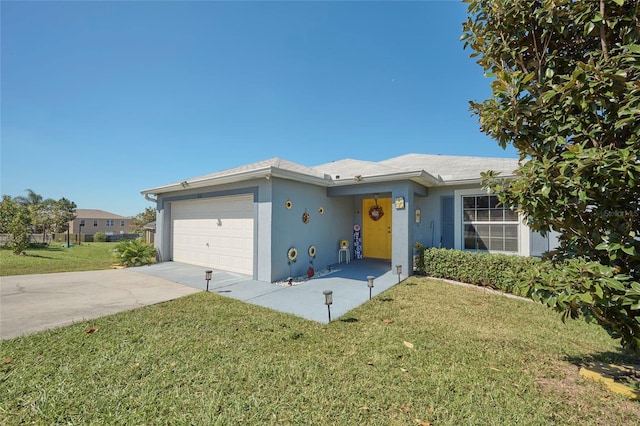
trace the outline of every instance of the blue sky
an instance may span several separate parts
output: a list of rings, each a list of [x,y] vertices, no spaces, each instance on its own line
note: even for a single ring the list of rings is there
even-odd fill
[[[346,158],[377,161],[409,153],[517,157],[513,149],[504,150],[479,131],[478,119],[469,112],[468,100],[480,101],[490,96],[489,81],[459,40],[467,8],[459,1],[373,2],[1,2],[1,194],[24,195],[27,187],[48,198],[69,198],[81,208],[102,209],[129,217],[151,206],[138,192],[144,189],[278,156],[309,166]]]

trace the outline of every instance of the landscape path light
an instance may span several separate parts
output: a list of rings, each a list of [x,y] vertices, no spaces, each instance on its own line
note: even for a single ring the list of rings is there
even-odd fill
[[[401,281],[402,267],[402,265],[398,264],[399,265],[395,265],[397,274],[398,276],[398,283],[402,282]]]
[[[371,300],[372,294],[372,289],[374,286],[374,276],[367,276],[367,280],[368,282],[367,284],[369,288],[369,300]]]
[[[212,278],[212,270],[206,270],[205,272],[206,286],[206,290],[208,293],[209,289],[209,283]]]
[[[330,305],[332,304],[332,291],[330,290],[324,290],[323,293],[325,297],[325,304],[327,305],[328,313],[328,319],[330,323],[331,321]]]

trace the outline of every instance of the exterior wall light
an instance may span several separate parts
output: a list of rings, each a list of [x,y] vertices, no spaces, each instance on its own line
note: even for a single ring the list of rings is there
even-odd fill
[[[402,267],[402,265],[398,264],[399,265],[395,265],[397,274],[398,276],[398,283],[402,282],[401,281]]]
[[[212,278],[212,270],[206,270],[205,272],[206,286],[206,290],[208,293],[209,289],[209,283]]]
[[[369,290],[369,300],[371,300],[372,294],[372,289],[374,286],[374,276],[367,276],[367,283]]]
[[[327,305],[328,313],[328,319],[330,323],[331,321],[330,305],[332,304],[332,291],[330,290],[324,290],[323,293],[325,297],[325,304]]]

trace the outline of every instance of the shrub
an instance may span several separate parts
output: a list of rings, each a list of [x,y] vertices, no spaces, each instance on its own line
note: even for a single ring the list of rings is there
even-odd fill
[[[133,240],[121,240],[113,251],[114,255],[114,259],[117,264],[127,267],[147,265],[153,263],[157,252],[153,246],[140,240],[137,239]]]
[[[0,232],[10,234],[10,239],[6,245],[17,255],[24,254],[30,243],[29,228],[32,223],[31,217],[26,206],[19,204],[10,197],[5,195],[0,204]]]
[[[420,251],[417,263],[417,273],[438,278],[449,279],[466,283],[484,286],[515,294],[526,295],[527,291],[522,291],[518,285],[522,277],[540,268],[549,268],[551,266],[537,258],[503,254],[483,253],[476,253],[457,250],[432,248]]]
[[[520,288],[531,295],[532,299],[542,303],[562,314],[562,320],[582,318],[589,322],[596,322],[606,330],[613,339],[621,339],[621,345],[630,352],[640,353],[640,284],[631,280],[629,276],[619,273],[618,267],[612,267],[582,258],[575,258],[556,263],[552,267],[539,270],[533,269],[520,277]],[[550,262],[541,262],[541,264],[550,264]],[[607,318],[614,317],[615,321]]]
[[[107,242],[107,237],[106,233],[102,232],[98,232],[93,235],[93,241],[96,242]]]

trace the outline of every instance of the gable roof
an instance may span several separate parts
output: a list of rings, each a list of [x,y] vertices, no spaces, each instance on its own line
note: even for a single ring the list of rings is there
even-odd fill
[[[345,159],[336,161],[316,166],[314,168],[330,175],[335,179],[340,179],[342,176],[351,178],[357,175],[366,176],[380,175],[397,173],[403,171],[402,169],[382,165],[381,163],[350,159]],[[335,178],[335,176],[340,176],[339,178]]]
[[[441,182],[448,183],[469,180],[476,180],[480,178],[480,173],[490,170],[501,172],[501,175],[506,177],[513,176],[515,171],[519,166],[519,160],[510,158],[502,158],[436,155],[426,154],[408,154],[382,161],[379,164],[386,166],[399,168],[407,170],[412,170],[420,168],[427,171],[438,178]]]
[[[339,186],[344,185],[350,185],[356,182],[375,182],[399,180],[413,180],[425,186],[435,186],[439,184],[438,179],[430,173],[421,168],[413,168],[415,169],[393,167],[384,165],[380,162],[372,162],[349,159],[323,164],[314,168],[329,174],[332,180],[333,185]]]
[[[422,179],[429,181],[434,185],[459,184],[465,181],[479,181],[481,173],[490,170],[500,172],[502,176],[507,177],[513,176],[519,165],[519,160],[510,158],[500,158],[419,154],[414,153],[400,156],[378,162],[374,162],[346,159],[313,167],[328,174],[335,180],[352,180],[356,177],[368,178],[377,176],[381,177],[404,176],[413,174],[418,175],[422,173]]]
[[[129,218],[112,213],[101,210],[93,209],[76,209],[76,219],[129,219]]]
[[[156,194],[185,189],[224,184],[249,180],[257,178],[266,178],[277,177],[322,185],[331,178],[325,175],[317,170],[303,165],[279,158],[272,158],[270,159],[233,168],[177,182],[146,190],[141,191],[142,194]]]
[[[519,163],[518,159],[457,156],[450,156],[423,154],[408,154],[378,162],[346,159],[310,167],[279,158],[274,158],[229,169],[141,191],[142,195],[157,194],[188,189],[245,181],[258,178],[268,178],[276,177],[325,186],[344,186],[363,181],[374,182],[401,180],[412,180],[426,186],[438,186],[452,184],[480,182],[480,173],[489,170],[499,171],[504,177],[512,176]]]

